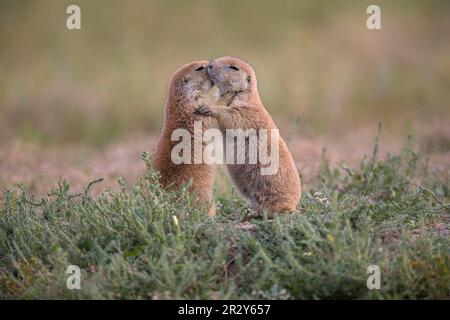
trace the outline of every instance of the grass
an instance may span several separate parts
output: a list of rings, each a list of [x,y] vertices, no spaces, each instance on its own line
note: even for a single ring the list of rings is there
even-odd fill
[[[255,67],[260,94],[265,105],[282,127],[300,116],[300,134],[312,137],[320,135],[334,137],[348,132],[350,128],[363,128],[377,119],[384,120],[386,131],[402,139],[405,133],[426,126],[447,128],[450,117],[450,73],[448,35],[450,24],[448,16],[450,2],[445,0],[381,0],[376,3],[382,8],[382,30],[369,31],[366,27],[368,1],[257,0],[249,1],[221,1],[197,0],[190,3],[183,1],[135,0],[130,3],[117,0],[77,0],[82,12],[82,30],[69,32],[66,27],[66,8],[73,2],[56,0],[1,0],[0,9],[0,144],[15,140],[45,145],[75,143],[89,143],[95,146],[108,144],[141,132],[158,134],[161,126],[166,90],[171,73],[188,61],[234,55],[249,61]]]
[[[158,174],[152,170],[148,155],[144,154],[147,170],[133,187],[121,179],[119,192],[106,191],[94,198],[89,189],[101,180],[92,181],[81,193],[74,194],[63,179],[47,197],[36,199],[22,187],[6,193],[0,207],[0,299],[163,299],[176,298],[213,299],[217,298],[258,299],[446,299],[450,297],[450,268],[448,216],[450,209],[448,188],[437,179],[418,170],[420,156],[406,146],[400,154],[381,160],[377,156],[378,142],[371,157],[363,159],[358,168],[349,168],[344,165],[331,168],[324,159],[314,188],[305,192],[298,206],[299,214],[280,216],[273,220],[251,218],[245,203],[236,196],[226,197],[218,195],[218,217],[211,218],[196,209],[193,201],[185,189],[177,193],[163,191],[157,184]],[[82,269],[81,290],[67,290],[65,270],[74,263]],[[381,290],[368,290],[366,285],[368,265],[379,265],[381,272]],[[435,226],[443,222],[447,229],[436,230]]]

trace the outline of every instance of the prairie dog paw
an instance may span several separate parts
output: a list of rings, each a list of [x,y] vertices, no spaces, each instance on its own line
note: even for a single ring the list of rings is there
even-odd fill
[[[196,109],[195,109],[194,113],[198,115],[205,116],[209,117],[213,115],[213,113],[211,109],[208,105],[204,105],[200,106]]]

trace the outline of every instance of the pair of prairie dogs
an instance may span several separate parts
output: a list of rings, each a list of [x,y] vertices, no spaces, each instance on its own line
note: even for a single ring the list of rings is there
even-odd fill
[[[165,107],[165,117],[162,132],[153,157],[154,168],[161,173],[160,183],[165,187],[178,188],[192,179],[191,187],[200,204],[208,209],[209,215],[215,215],[215,207],[213,197],[214,165],[206,164],[174,164],[171,158],[172,148],[179,142],[171,140],[172,132],[179,128],[187,129],[193,136],[194,121],[202,121],[203,131],[217,125],[224,134],[226,129],[269,129],[277,129],[276,125],[260,100],[255,73],[252,67],[243,60],[233,57],[224,57],[209,61],[195,61],[184,65],[172,75]],[[258,161],[256,164],[227,164],[229,175],[242,196],[247,199],[254,210],[259,213],[266,212],[269,217],[285,211],[294,212],[301,195],[301,183],[293,158],[284,141],[280,136],[279,141],[279,160],[278,171],[273,175],[261,175],[261,165]],[[213,85],[217,86],[220,95],[214,106],[208,106],[207,96]],[[235,154],[246,151],[238,149],[246,146],[236,146]]]

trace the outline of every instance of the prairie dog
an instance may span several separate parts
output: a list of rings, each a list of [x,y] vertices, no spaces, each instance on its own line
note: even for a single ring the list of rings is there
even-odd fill
[[[172,149],[178,142],[171,139],[174,130],[179,129],[186,129],[194,137],[194,121],[201,121],[203,130],[208,129],[211,125],[211,119],[206,118],[193,114],[196,108],[206,104],[206,97],[213,85],[207,74],[206,69],[209,61],[195,61],[186,64],[179,68],[172,76],[169,83],[168,94],[165,105],[165,116],[162,131],[153,156],[153,167],[160,172],[160,182],[162,186],[171,189],[177,189],[192,179],[191,191],[195,194],[201,207],[208,209],[208,213],[211,217],[215,215],[215,206],[213,200],[213,189],[214,175],[215,171],[213,165],[203,164],[186,163],[175,164],[171,156]]]
[[[223,57],[211,61],[208,65],[208,72],[209,76],[219,90],[219,96],[215,106],[211,107],[204,105],[197,108],[196,113],[217,119],[220,130],[224,132],[230,129],[256,130],[263,129],[270,131],[277,128],[272,118],[260,100],[255,73],[252,67],[247,63],[235,57]],[[278,143],[279,157],[278,169],[274,175],[261,175],[261,163],[251,164],[226,164],[232,180],[243,197],[247,199],[255,210],[259,213],[266,211],[269,217],[284,211],[294,211],[301,196],[301,182],[293,158],[283,139],[279,137]],[[236,159],[239,153],[245,153],[248,161],[248,150],[243,149],[246,144],[240,144],[233,151]],[[270,155],[271,144],[267,143],[267,150]]]

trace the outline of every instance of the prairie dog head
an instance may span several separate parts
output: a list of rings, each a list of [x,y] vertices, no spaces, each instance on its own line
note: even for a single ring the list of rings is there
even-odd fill
[[[206,96],[211,89],[213,85],[212,81],[208,78],[207,69],[208,61],[203,60],[201,61],[193,61],[182,66],[176,71],[175,71],[170,80],[169,89],[169,100],[171,105],[178,104],[177,102],[188,103],[186,104],[192,105],[196,104],[199,100]]]
[[[247,62],[235,57],[225,56],[211,61],[208,65],[208,74],[211,79],[218,88],[221,95],[228,93],[247,92],[253,93],[257,92],[255,71]]]

